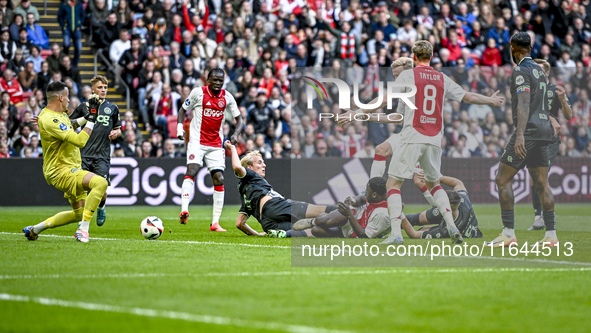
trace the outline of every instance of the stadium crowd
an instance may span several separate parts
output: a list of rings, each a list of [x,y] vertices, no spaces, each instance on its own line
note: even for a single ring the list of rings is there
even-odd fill
[[[434,45],[435,55],[431,65],[445,72],[468,90],[489,95],[498,90],[510,101],[509,81],[512,65],[508,42],[513,32],[526,31],[532,35],[533,57],[546,59],[552,67],[551,81],[565,88],[573,108],[573,118],[567,121],[561,114],[560,156],[591,156],[590,103],[591,85],[590,67],[591,0],[543,0],[394,1],[272,0],[265,1],[179,0],[88,0],[62,3],[56,19],[63,28],[64,46],[50,44],[43,27],[34,22],[40,19],[37,9],[25,0],[17,6],[9,0],[0,0],[1,34],[0,60],[2,68],[0,114],[0,157],[40,157],[42,153],[36,128],[31,120],[45,105],[44,90],[51,81],[62,80],[70,87],[72,109],[89,98],[92,88],[81,80],[78,65],[84,33],[95,50],[101,50],[121,77],[111,76],[117,88],[127,84],[133,95],[133,110],[121,114],[123,136],[113,144],[113,156],[178,157],[183,155],[175,147],[175,123],[178,109],[193,88],[205,85],[208,71],[219,66],[227,72],[224,88],[235,97],[246,124],[238,148],[239,154],[256,149],[266,158],[373,157],[375,147],[400,129],[392,124],[357,122],[343,128],[330,119],[318,120],[318,113],[339,113],[332,93],[327,100],[315,101],[315,109],[307,110],[300,89],[292,90],[291,81],[299,79],[297,67],[338,68],[347,73],[345,80],[349,83],[358,82],[366,96],[376,96],[377,68],[386,67],[400,57],[412,57],[410,50],[415,40],[426,39]],[[477,156],[499,157],[514,128],[510,102],[498,108],[447,102],[444,112],[445,135],[443,139],[444,155],[454,158]],[[222,129],[226,138],[233,132],[233,122],[227,121]],[[46,60],[40,56],[40,50],[52,48]],[[32,92],[31,96],[23,102],[23,92]]]

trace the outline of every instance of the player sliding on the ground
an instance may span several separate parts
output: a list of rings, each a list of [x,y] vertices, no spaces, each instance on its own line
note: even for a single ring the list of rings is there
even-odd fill
[[[452,187],[454,190],[447,190],[446,193],[449,199],[455,224],[464,238],[482,238],[482,234],[478,227],[478,222],[466,189],[462,181],[452,177],[442,176],[439,183]],[[450,235],[438,208],[435,207],[420,213],[403,216],[402,221],[402,226],[410,238],[420,238],[424,239],[441,238],[450,238]],[[416,231],[412,226],[422,226],[424,225],[436,225],[423,227]],[[419,174],[418,178],[424,182],[423,176]]]
[[[388,173],[388,207],[391,224],[391,235],[381,244],[402,244],[403,240],[401,232],[402,202],[400,189],[405,179],[413,178],[417,161],[421,166],[424,172],[427,186],[445,220],[448,231],[454,243],[463,243],[463,238],[454,223],[448,196],[439,184],[442,152],[441,147],[441,138],[443,134],[443,108],[444,98],[475,104],[484,104],[498,106],[503,102],[503,98],[498,96],[498,90],[490,97],[464,91],[462,87],[453,81],[447,75],[438,72],[429,66],[433,55],[433,47],[428,41],[417,41],[413,47],[413,60],[417,68],[402,71],[398,77],[396,83],[409,85],[397,92],[410,92],[413,85],[417,88],[415,95],[408,99],[419,108],[413,110],[405,103],[399,103],[398,112],[404,114],[404,123],[398,148],[394,150]],[[374,111],[374,109],[360,110],[365,113]],[[353,114],[348,109],[348,114]]]
[[[184,134],[183,124],[186,111],[193,109],[193,117],[191,121],[189,140],[187,147],[187,170],[182,187],[180,223],[185,225],[189,216],[190,191],[194,186],[194,180],[204,160],[212,177],[214,186],[213,201],[213,216],[209,231],[226,231],[219,224],[224,202],[224,184],[223,172],[225,168],[225,152],[222,146],[223,136],[222,128],[225,110],[229,111],[236,121],[236,129],[229,140],[235,145],[242,128],[243,122],[234,97],[222,87],[224,82],[225,72],[219,68],[214,68],[209,72],[208,79],[209,85],[193,89],[189,96],[184,102],[178,117],[177,134],[179,139],[184,140]]]
[[[121,122],[117,105],[106,100],[108,88],[108,79],[100,74],[90,80],[92,93],[99,96],[100,105],[98,109],[97,123],[88,141],[84,147],[80,149],[82,160],[82,169],[96,174],[105,178],[110,186],[109,170],[110,172],[110,141],[114,140],[121,135]],[[84,117],[88,114],[89,106],[88,102],[79,105],[70,116],[74,129],[85,123]],[[106,191],[97,209],[97,225],[102,226],[106,220],[106,210],[105,205],[107,196]]]
[[[549,148],[553,135],[559,126],[554,118],[549,116],[547,93],[547,79],[543,70],[531,57],[531,37],[526,32],[519,32],[511,37],[511,52],[517,65],[513,71],[510,84],[513,119],[516,128],[507,145],[502,155],[498,172],[495,179],[498,188],[503,226],[502,233],[492,241],[484,244],[493,247],[509,246],[517,243],[514,228],[514,196],[512,184],[513,179],[520,170],[527,166],[535,188],[542,202],[543,218],[546,229],[545,237],[538,244],[553,247],[558,243],[555,227],[554,198],[548,183],[548,172],[550,163]]]
[[[75,234],[76,240],[85,243],[89,242],[89,225],[94,213],[107,189],[108,183],[104,178],[87,171],[81,170],[81,163],[80,148],[84,147],[93,131],[98,114],[100,104],[98,95],[91,95],[89,102],[90,113],[88,113],[86,126],[80,133],[76,134],[67,113],[67,108],[69,101],[69,90],[63,82],[54,82],[49,84],[46,93],[48,102],[46,107],[39,115],[38,123],[43,149],[43,172],[47,182],[65,193],[64,197],[68,199],[72,207],[71,211],[61,212],[34,226],[25,227],[23,231],[28,240],[36,240],[41,232],[47,228],[53,228],[75,222],[79,222],[79,227]]]
[[[570,103],[563,87],[556,85],[548,81],[547,90],[547,94],[550,116],[557,120],[559,111],[562,109],[564,117],[568,122],[572,117],[572,112]],[[531,190],[532,196],[532,202],[535,213],[535,219],[533,225],[527,230],[529,231],[540,230],[545,228],[544,220],[542,216],[542,207],[538,193],[532,184]],[[560,144],[560,138],[555,131],[555,135],[548,147],[548,151],[550,163],[549,167],[551,167],[558,153]],[[541,66],[549,79],[551,66],[546,60],[540,59],[536,59],[535,62]]]
[[[272,186],[264,179],[266,172],[266,166],[262,157],[258,151],[249,152],[241,160],[238,155],[235,146],[226,140],[225,145],[231,152],[232,167],[236,176],[240,179],[238,188],[242,203],[236,223],[236,227],[248,235],[268,236],[281,238],[288,237],[305,237],[310,236],[304,231],[292,231],[292,223],[304,218],[316,216],[323,212],[329,212],[337,208],[333,206],[320,206],[286,199],[280,194],[273,190]],[[261,225],[265,232],[259,233],[253,229],[246,223],[250,215],[254,216]]]
[[[390,223],[387,206],[386,197],[387,193],[386,186],[386,179],[382,177],[373,177],[367,182],[365,194],[354,197],[349,197],[343,202],[338,202],[338,210],[327,213],[322,213],[314,218],[302,219],[293,224],[293,229],[299,231],[311,228],[312,235],[316,237],[347,238],[383,238],[390,230]],[[349,208],[353,205],[353,209]]]

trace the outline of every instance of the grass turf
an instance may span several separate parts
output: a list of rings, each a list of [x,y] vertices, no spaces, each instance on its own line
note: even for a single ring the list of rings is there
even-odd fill
[[[41,237],[37,242],[28,242],[19,233],[24,226],[36,223],[66,208],[56,207],[0,208],[0,311],[4,319],[0,320],[0,332],[146,331],[151,332],[243,332],[265,331],[322,332],[329,330],[363,332],[444,332],[448,331],[513,332],[564,330],[571,332],[588,331],[591,306],[589,280],[591,272],[589,206],[562,204],[557,206],[558,234],[560,240],[573,242],[574,256],[542,259],[578,262],[582,269],[568,268],[500,268],[513,265],[510,261],[488,260],[485,266],[496,266],[490,269],[474,268],[444,269],[435,267],[391,268],[291,267],[290,240],[246,237],[233,226],[237,207],[226,206],[221,221],[228,233],[212,233],[207,230],[212,207],[192,207],[189,225],[178,225],[178,207],[108,207],[108,221],[101,229],[92,222],[90,233],[93,238],[89,244],[76,243],[73,237],[76,225],[47,230],[44,234],[59,237]],[[494,238],[501,228],[498,205],[477,205],[475,209],[485,241]],[[533,220],[530,206],[522,205],[516,208],[516,227],[518,240],[532,242],[543,238],[543,231],[525,232]],[[147,215],[155,215],[164,220],[165,232],[157,241],[146,241],[140,236],[139,223]],[[407,205],[404,212],[416,212],[427,207]],[[421,244],[419,240],[406,240],[404,244]],[[258,223],[251,219],[249,224],[260,231]],[[482,244],[480,240],[470,240],[469,244]],[[15,295],[28,296],[16,302]]]

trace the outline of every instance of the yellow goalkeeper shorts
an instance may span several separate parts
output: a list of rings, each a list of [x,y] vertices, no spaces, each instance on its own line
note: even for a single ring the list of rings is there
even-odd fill
[[[58,189],[64,192],[64,197],[69,200],[70,204],[86,199],[87,195],[87,191],[83,187],[82,183],[84,178],[89,172],[78,168],[72,169],[64,169],[59,172],[57,177],[52,180],[52,185]]]

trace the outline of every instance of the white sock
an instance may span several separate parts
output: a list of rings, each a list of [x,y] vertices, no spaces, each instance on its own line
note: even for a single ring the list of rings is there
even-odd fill
[[[398,236],[402,237],[401,228],[402,205],[401,194],[400,190],[396,189],[392,189],[388,191],[387,204],[388,202],[388,212],[390,217],[391,225],[391,235],[395,237]]]
[[[193,179],[187,176],[184,180],[182,186],[181,205],[181,209],[182,213],[184,211],[188,212],[188,209],[190,201],[190,192],[193,187],[194,187],[194,183]]]
[[[381,155],[375,154],[370,173],[370,178],[379,177],[383,177],[384,175],[385,170],[386,166],[386,157]]]
[[[502,232],[503,236],[511,238],[515,237],[515,233],[514,229],[504,228],[503,228]]]
[[[429,203],[432,207],[437,207],[437,202],[436,204],[435,200],[426,186],[425,185],[422,189],[421,187],[421,192],[422,192],[425,198]]]
[[[556,234],[556,230],[549,230],[545,231],[545,237],[551,238],[555,238],[557,237]]]
[[[222,211],[224,203],[224,196],[223,185],[221,186],[222,190],[223,191],[218,191],[214,190],[213,197],[213,213],[212,224],[215,223],[219,223],[219,221]]]
[[[33,231],[35,234],[39,234],[46,229],[47,229],[46,222],[44,221],[38,224],[33,227]]]
[[[451,231],[451,226],[455,226],[453,219],[453,215],[451,210],[451,206],[447,194],[439,184],[430,191],[435,202],[439,210],[443,217],[446,222],[448,231]]]
[[[89,231],[89,228],[90,222],[82,221],[80,222],[79,223],[79,229],[80,229],[87,232]]]

